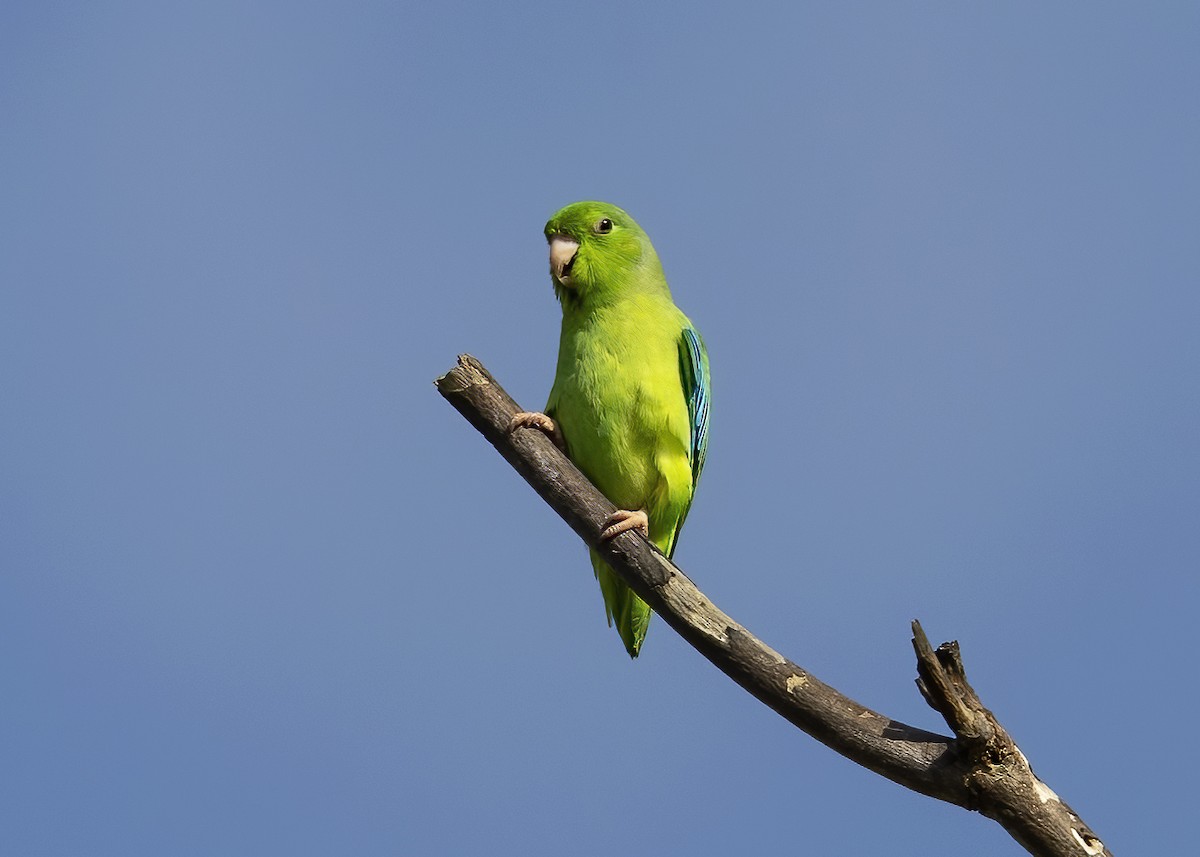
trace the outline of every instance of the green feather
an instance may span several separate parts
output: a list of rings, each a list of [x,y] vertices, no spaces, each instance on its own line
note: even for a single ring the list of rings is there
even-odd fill
[[[709,388],[708,360],[698,333],[673,302],[659,259],[647,235],[625,211],[604,202],[579,202],[562,209],[545,226],[547,240],[579,244],[569,265],[551,276],[564,312],[556,375],[546,411],[560,426],[571,460],[620,509],[647,511],[651,540],[664,554],[671,555],[702,469],[707,436]],[[592,558],[610,624],[615,624],[629,654],[636,658],[645,635],[651,611],[593,551]]]

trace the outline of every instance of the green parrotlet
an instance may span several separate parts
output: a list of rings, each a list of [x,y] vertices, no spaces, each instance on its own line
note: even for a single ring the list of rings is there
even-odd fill
[[[575,464],[618,509],[605,523],[599,538],[610,539],[630,529],[640,529],[668,558],[673,554],[681,528],[688,513],[705,460],[710,396],[709,364],[703,341],[689,319],[675,306],[656,252],[644,230],[622,209],[604,202],[584,201],[566,206],[553,216],[543,229],[549,245],[551,279],[563,312],[556,376],[544,414],[522,413],[513,418],[512,428],[536,427],[550,434]],[[630,657],[637,657],[645,637],[651,610],[592,549],[590,558],[604,598],[609,625],[615,624]]]

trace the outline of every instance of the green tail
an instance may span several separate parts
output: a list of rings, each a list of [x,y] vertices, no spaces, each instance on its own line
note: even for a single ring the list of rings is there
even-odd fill
[[[594,570],[602,591],[609,625],[615,624],[627,651],[631,658],[637,658],[646,634],[650,617],[652,613],[651,608],[630,589],[619,577],[599,556],[596,552],[590,551]]]

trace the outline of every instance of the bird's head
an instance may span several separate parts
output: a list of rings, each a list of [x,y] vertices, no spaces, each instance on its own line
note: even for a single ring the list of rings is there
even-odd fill
[[[625,211],[611,204],[594,201],[582,201],[564,207],[547,222],[544,232],[549,245],[550,271],[555,291],[564,307],[603,303],[619,296],[626,290],[639,287],[650,280],[662,281],[661,271],[656,254],[645,232]]]

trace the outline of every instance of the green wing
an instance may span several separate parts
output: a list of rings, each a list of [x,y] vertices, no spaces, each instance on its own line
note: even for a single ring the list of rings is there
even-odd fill
[[[698,482],[706,459],[709,421],[709,406],[711,386],[708,357],[703,341],[698,332],[689,325],[683,329],[679,343],[680,373],[683,389],[689,412],[690,439],[689,458],[692,474],[692,497]],[[676,526],[668,556],[673,556],[679,533],[690,509],[690,499]]]

